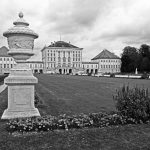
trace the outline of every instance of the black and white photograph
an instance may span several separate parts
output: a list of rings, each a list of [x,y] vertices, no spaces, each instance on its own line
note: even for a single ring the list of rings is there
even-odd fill
[[[0,150],[150,150],[150,0],[0,0]]]

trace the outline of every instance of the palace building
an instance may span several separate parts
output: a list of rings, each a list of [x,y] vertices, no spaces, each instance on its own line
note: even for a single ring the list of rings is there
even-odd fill
[[[92,59],[90,60],[93,62],[97,62],[99,67],[98,70],[98,72],[103,73],[115,73],[120,72],[121,64],[121,59],[113,53],[112,53],[109,51],[105,49],[104,50]]]
[[[82,61],[82,52],[83,48],[80,48],[69,43],[62,41],[57,41],[46,47],[46,46],[41,50],[42,58],[42,60],[33,59],[26,60],[26,64],[31,68],[33,73],[48,73],[69,74],[90,74],[109,73],[115,73],[120,72],[121,64],[121,59],[113,53],[105,49],[91,60],[90,62],[86,62]],[[17,64],[11,56],[7,54],[8,50],[5,46],[4,46],[0,48],[0,74],[9,73],[11,68],[12,68]]]
[[[51,73],[68,74],[74,74],[79,71],[82,70],[82,52],[83,48],[80,48],[69,43],[62,41],[56,41],[58,42],[50,43],[52,44],[48,46],[43,48],[41,51],[42,53],[42,60],[44,64],[44,73]]]
[[[84,71],[84,73],[89,74],[98,74],[99,64],[98,62],[82,62],[82,66]]]
[[[9,55],[7,54],[8,50],[5,46],[4,46],[0,48],[0,74],[2,74],[9,73],[11,68],[13,68],[16,63],[13,58]]]

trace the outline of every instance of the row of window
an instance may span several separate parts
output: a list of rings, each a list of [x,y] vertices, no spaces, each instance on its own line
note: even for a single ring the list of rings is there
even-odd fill
[[[120,60],[109,60],[101,59],[100,62],[120,62]]]
[[[120,68],[120,65],[100,65],[100,68]]]
[[[71,61],[71,59],[72,58],[68,57],[69,58],[63,57],[64,58],[58,57],[58,62],[61,62],[61,58],[63,62],[66,62],[67,59],[69,63]],[[48,57],[47,60],[50,61],[56,61],[56,58],[54,57]],[[73,61],[81,61],[81,58],[73,58]]]
[[[43,68],[43,64],[30,64],[30,68]]]
[[[75,53],[80,53],[80,51],[62,51],[64,50],[60,51],[53,50],[49,50],[46,52],[50,53],[63,52],[67,53],[69,52],[72,53],[70,52]]]
[[[13,68],[13,64],[2,64],[4,65],[0,64],[0,68]]]
[[[64,53],[71,53],[72,52],[74,55],[75,53],[78,54],[76,53],[80,54],[80,51],[59,51],[53,50],[49,50],[46,52],[50,53],[54,53],[58,52],[59,53],[63,52]]]
[[[5,58],[6,57],[2,57],[1,59],[0,57],[0,61],[13,61],[13,58],[9,57]]]
[[[83,65],[83,68],[98,68],[98,65]]]
[[[73,63],[72,66],[71,66],[70,62],[69,64],[64,63],[62,64],[58,63],[57,67],[55,63],[48,63],[46,67],[47,69],[50,68],[60,67],[81,67],[82,65],[77,63]]]

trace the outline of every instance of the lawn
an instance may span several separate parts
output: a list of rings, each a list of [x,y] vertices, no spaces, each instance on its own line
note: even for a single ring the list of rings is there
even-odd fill
[[[60,131],[36,133],[20,135],[16,134],[10,135],[6,132],[5,127],[6,121],[0,120],[0,150],[65,150],[149,150],[150,144],[150,124],[146,125],[143,124],[139,125],[135,125],[117,126],[105,128],[78,129],[66,131]],[[40,101],[38,108],[42,115],[50,114],[52,115],[56,115],[64,113],[69,114],[86,113],[104,111],[110,111],[115,110],[113,99],[113,94],[115,94],[116,89],[120,88],[124,84],[132,86],[136,86],[136,85],[141,87],[150,88],[150,80],[126,79],[98,77],[77,76],[51,75],[45,75],[40,74],[36,75],[39,81],[35,88]],[[7,106],[7,89],[0,94],[0,117],[2,113]]]
[[[41,108],[39,108],[42,114],[49,114],[56,115],[64,113],[68,114],[87,113],[103,111],[111,111],[115,110],[114,102],[113,100],[113,96],[118,88],[122,87],[124,84],[132,86],[132,87],[137,85],[137,86],[141,87],[150,88],[150,80],[129,79],[111,78],[102,77],[100,78],[96,77],[82,76],[75,76],[53,75],[45,75],[39,74],[41,75],[37,75],[39,82],[36,86],[36,90],[40,99],[43,103],[43,104],[39,106]]]

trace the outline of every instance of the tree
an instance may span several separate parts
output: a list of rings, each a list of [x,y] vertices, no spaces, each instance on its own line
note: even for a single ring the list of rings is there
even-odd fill
[[[142,44],[139,50],[139,54],[143,57],[148,57],[150,60],[150,46],[145,44]]]
[[[140,58],[138,62],[140,71],[143,72],[150,72],[150,46],[145,44],[142,44],[139,50],[139,58]]]
[[[137,49],[134,47],[128,46],[124,48],[123,51],[121,58],[122,63],[121,68],[121,72],[135,72],[135,70],[138,66],[137,62],[139,57]]]

